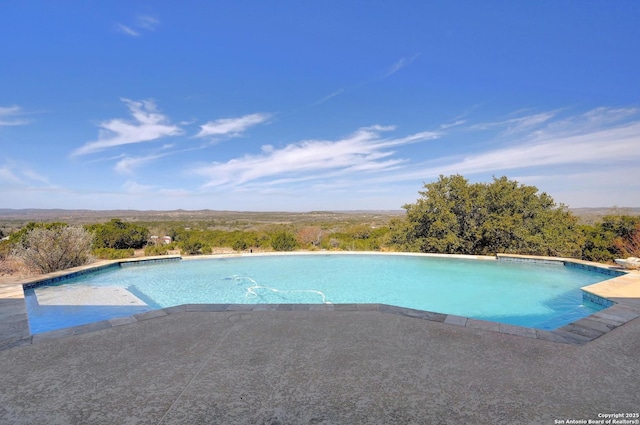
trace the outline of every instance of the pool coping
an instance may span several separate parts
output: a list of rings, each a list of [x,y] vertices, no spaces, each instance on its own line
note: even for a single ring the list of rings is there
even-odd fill
[[[298,251],[282,253],[239,253],[189,257],[171,256],[144,257],[120,260],[102,261],[89,265],[19,280],[8,284],[0,284],[0,350],[125,325],[178,313],[203,312],[332,311],[345,312],[376,312],[396,315],[474,329],[574,345],[584,345],[640,316],[640,272],[622,270],[618,267],[569,258],[502,254],[491,256],[385,252]],[[24,289],[37,287],[106,268],[156,262],[251,256],[280,255],[346,255],[384,255],[417,256],[464,259],[564,264],[618,276],[581,288],[589,301],[603,304],[606,308],[591,315],[550,331],[512,325],[453,315],[382,304],[187,304],[145,312],[126,317],[117,318],[36,334],[30,334],[24,296]]]

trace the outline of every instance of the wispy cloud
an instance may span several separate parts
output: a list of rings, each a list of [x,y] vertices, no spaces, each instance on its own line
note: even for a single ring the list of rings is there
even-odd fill
[[[270,114],[262,113],[255,113],[236,118],[231,118],[219,119],[214,121],[210,121],[201,126],[201,130],[195,137],[238,137],[250,127],[266,122],[271,116]]]
[[[118,23],[116,25],[116,29],[121,33],[130,36],[135,37],[139,37],[140,35],[141,34],[128,26]]]
[[[384,79],[392,75],[401,69],[411,64],[421,54],[415,54],[414,56],[402,58],[395,63],[385,72],[381,74],[379,73],[375,76],[338,89],[314,102],[307,105],[286,115],[299,112],[301,110],[318,106],[335,98],[370,84]]]
[[[149,31],[154,31],[156,28],[160,23],[160,22],[157,18],[150,16],[141,15],[140,17],[139,15],[136,21],[138,26],[139,27]]]
[[[4,164],[0,165],[0,181],[4,187],[17,187],[28,188],[39,187],[45,189],[52,189],[57,187],[50,182],[49,178],[33,170],[28,164],[18,163],[8,160]]]
[[[533,143],[497,150],[466,158],[453,166],[459,172],[468,173],[497,170],[518,169],[527,167],[546,166],[565,164],[584,164],[608,161],[618,161],[634,159],[640,159],[640,123],[636,123],[627,126],[567,137],[546,138]]]
[[[454,122],[442,124],[440,125],[440,129],[446,129],[459,126],[464,124],[468,121],[461,119],[455,121]]]
[[[584,118],[592,124],[601,125],[611,124],[628,118],[638,114],[640,111],[638,108],[610,108],[600,107],[588,112],[584,114]]]
[[[150,100],[134,101],[127,99],[122,99],[129,109],[133,117],[134,121],[119,119],[115,119],[98,124],[100,128],[98,140],[89,142],[72,152],[72,156],[78,156],[90,154],[114,147],[118,146],[151,141],[166,137],[182,134],[182,130],[177,126],[168,124],[168,119],[157,111],[154,102]]]
[[[381,75],[357,83],[345,88],[341,88],[322,98],[315,102],[310,106],[316,106],[325,103],[331,99],[350,91],[356,89],[374,82],[382,80],[392,75],[411,64],[416,59],[421,55],[419,53],[409,57],[402,58],[395,63],[385,72]]]
[[[394,74],[403,68],[407,67],[408,66],[416,59],[420,56],[420,54],[416,54],[411,57],[406,57],[402,58],[394,64],[393,65],[382,77],[382,78],[386,78]]]
[[[288,145],[281,149],[275,149],[271,146],[263,146],[262,153],[233,159],[225,163],[216,163],[196,169],[195,173],[206,178],[208,187],[229,185],[240,186],[247,183],[260,181],[265,184],[282,184],[300,181],[315,180],[338,175],[388,171],[396,168],[407,160],[393,157],[395,152],[391,150],[392,147],[435,139],[442,135],[436,132],[421,132],[401,138],[389,139],[382,138],[382,132],[392,131],[394,127],[374,126],[360,129],[350,136],[337,141],[319,140],[310,140]]]
[[[3,182],[3,184],[21,184],[22,180],[18,177],[14,171],[10,166],[5,164],[6,165],[0,166],[0,182]]]
[[[527,135],[520,134],[516,137],[504,142],[505,147],[463,157],[440,158],[428,164],[421,164],[416,172],[396,176],[399,180],[425,177],[456,173],[464,174],[493,173],[509,170],[521,170],[535,168],[595,164],[601,166],[607,164],[623,164],[640,161],[640,121],[636,120],[617,122],[612,121],[611,117],[616,116],[618,120],[632,116],[632,110],[615,110],[607,108],[599,108],[583,114],[547,123],[546,127],[533,129]],[[436,161],[441,164],[435,166]]]
[[[480,130],[503,129],[505,134],[511,134],[531,129],[532,127],[540,125],[552,119],[557,113],[555,110],[550,112],[546,112],[500,121],[475,124],[469,128],[475,130]]]
[[[140,157],[130,157],[128,156],[118,161],[115,166],[114,169],[117,173],[126,175],[133,174],[136,168],[143,166],[160,158],[166,155],[156,154]]]
[[[344,93],[345,90],[342,88],[322,98],[316,102],[315,103],[314,105],[319,105],[343,93]]]
[[[116,23],[115,27],[117,31],[125,35],[133,37],[140,37],[143,32],[150,31],[154,31],[160,23],[160,22],[156,17],[145,15],[138,16],[133,24],[125,25],[121,23]]]
[[[29,123],[29,121],[19,117],[25,113],[20,106],[10,106],[8,107],[0,107],[0,127],[5,126],[15,126],[24,125]]]
[[[123,185],[123,189],[128,193],[135,194],[147,193],[157,188],[150,185],[143,185],[131,180],[127,180]]]

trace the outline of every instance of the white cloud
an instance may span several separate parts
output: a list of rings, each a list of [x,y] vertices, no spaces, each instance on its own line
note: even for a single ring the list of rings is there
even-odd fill
[[[640,123],[635,123],[624,127],[565,137],[547,137],[534,143],[519,145],[466,158],[456,165],[456,169],[462,169],[458,172],[473,172],[493,170],[501,170],[527,167],[557,165],[561,164],[592,163],[636,159],[640,159]]]
[[[116,29],[120,32],[126,35],[134,37],[139,37],[140,33],[129,27],[119,23],[116,24]]]
[[[590,123],[598,125],[604,125],[617,122],[638,114],[639,110],[638,108],[619,108],[615,109],[611,108],[600,107],[585,113],[584,116]]]
[[[538,130],[537,134],[541,137],[548,135],[568,135],[593,131],[597,131],[604,128],[608,128],[617,123],[628,121],[628,118],[638,115],[639,109],[635,108],[620,108],[616,109],[612,108],[601,107],[588,111],[582,114],[561,119],[551,123],[545,128]]]
[[[529,130],[534,127],[543,124],[551,119],[556,115],[556,111],[552,111],[550,112],[545,112],[506,120],[502,121],[476,124],[470,127],[471,129],[480,130],[488,130],[496,128],[503,128],[504,134],[511,134]]]
[[[26,168],[21,171],[24,176],[28,179],[33,182],[41,183],[47,186],[52,186],[52,185],[48,178],[30,169]]]
[[[138,16],[133,25],[125,25],[121,23],[116,23],[115,27],[117,31],[125,35],[133,37],[140,37],[144,31],[154,31],[161,22],[156,18],[151,16],[145,15]]]
[[[5,126],[15,126],[24,125],[29,123],[29,121],[18,117],[24,113],[21,107],[17,106],[11,106],[7,107],[0,107],[0,127]]]
[[[146,30],[150,31],[154,31],[159,24],[160,23],[158,19],[154,17],[150,16],[146,16],[142,15],[137,18],[137,26]]]
[[[133,174],[135,168],[137,168],[153,161],[165,155],[148,155],[150,156],[138,157],[126,157],[117,162],[114,168],[115,171],[120,174]]]
[[[341,95],[346,92],[367,85],[376,81],[382,80],[394,74],[400,70],[410,65],[414,60],[420,56],[419,52],[411,57],[406,57],[402,58],[395,63],[384,73],[371,79],[365,80],[346,88],[341,88],[320,99],[310,106],[317,106],[324,103],[337,96]]]
[[[549,123],[546,127],[515,139],[507,140],[505,147],[464,157],[439,158],[429,163],[421,164],[415,172],[394,176],[398,180],[403,180],[458,173],[462,174],[493,173],[510,170],[577,165],[627,164],[633,161],[640,161],[640,121],[632,121],[614,125],[593,127],[592,122],[605,122],[607,116],[611,116],[613,110],[601,108],[578,116],[563,120]],[[435,165],[436,161],[443,165]]]
[[[322,98],[316,102],[315,103],[314,105],[319,105],[343,93],[345,89],[341,88],[334,92]]]
[[[124,190],[128,193],[136,194],[140,194],[150,192],[156,188],[153,186],[140,184],[134,181],[128,180],[123,185]]]
[[[220,136],[235,137],[240,135],[249,128],[266,121],[270,118],[270,114],[260,113],[255,113],[236,118],[231,118],[219,119],[214,121],[210,121],[201,126],[201,131],[195,136],[198,137]]]
[[[209,180],[206,186],[238,186],[252,182],[262,181],[267,184],[279,184],[300,181],[314,180],[348,174],[357,174],[374,171],[381,172],[395,169],[406,160],[399,158],[391,158],[394,154],[392,147],[439,138],[442,134],[435,132],[423,132],[397,139],[386,139],[381,137],[382,132],[393,130],[393,127],[374,126],[360,129],[350,136],[339,141],[310,140],[288,145],[280,150],[270,147],[263,147],[261,155],[248,155],[222,163],[217,163],[197,169],[195,173],[204,176]]]
[[[402,58],[397,62],[384,74],[383,78],[386,78],[397,72],[401,69],[411,64],[416,58],[420,56],[420,54],[415,54],[414,56],[410,57],[406,57]]]
[[[440,125],[440,129],[446,129],[462,125],[466,123],[466,120],[460,119],[454,122],[442,124]]]
[[[10,167],[6,165],[0,167],[0,181],[4,182],[5,184],[9,183],[16,184],[21,184],[22,180],[18,177]]]
[[[115,119],[100,123],[99,139],[96,141],[89,142],[72,152],[72,156],[78,156],[85,155],[101,151],[112,147],[130,144],[153,141],[162,138],[181,134],[182,130],[178,127],[167,123],[168,119],[163,115],[157,112],[155,105],[152,101],[148,100],[140,101],[133,101],[126,99],[122,99],[127,105],[134,119],[134,122],[128,121],[121,119]]]
[[[3,165],[0,166],[0,187],[10,188],[11,187],[16,188],[29,189],[38,188],[47,190],[58,189],[55,185],[52,184],[48,178],[35,171],[27,164],[10,161],[6,161]]]

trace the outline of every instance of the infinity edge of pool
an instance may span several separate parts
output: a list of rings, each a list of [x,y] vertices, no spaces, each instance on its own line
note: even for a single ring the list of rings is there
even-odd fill
[[[0,350],[12,347],[129,324],[177,313],[200,312],[230,312],[301,311],[378,312],[443,323],[458,326],[574,345],[583,345],[640,316],[640,272],[622,271],[618,268],[602,264],[567,258],[500,254],[488,256],[411,253],[350,252],[312,251],[305,252],[234,254],[223,254],[193,257],[168,256],[136,258],[123,260],[106,261],[23,280],[10,284],[0,284]],[[281,255],[399,255],[482,260],[487,261],[508,261],[562,264],[607,274],[614,277],[581,288],[588,300],[607,307],[602,310],[553,330],[544,330],[408,308],[383,304],[187,304],[116,318],[35,334],[30,333],[24,297],[24,289],[46,285],[114,266],[140,263],[250,256]]]

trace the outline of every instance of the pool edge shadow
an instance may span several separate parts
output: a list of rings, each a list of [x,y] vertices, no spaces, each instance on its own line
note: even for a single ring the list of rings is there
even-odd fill
[[[0,350],[27,344],[34,344],[55,339],[70,337],[87,333],[129,325],[148,320],[152,320],[174,314],[259,312],[263,313],[276,312],[329,312],[360,313],[364,312],[397,315],[413,319],[440,323],[443,326],[454,326],[467,328],[473,332],[492,332],[519,337],[577,346],[582,346],[631,321],[640,317],[640,309],[617,304],[607,309],[554,330],[543,330],[482,320],[413,309],[384,304],[184,304],[177,306],[145,312],[131,316],[111,319],[78,326],[50,331],[32,335],[14,341],[8,344],[0,343]]]

